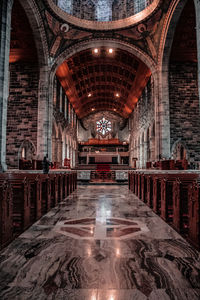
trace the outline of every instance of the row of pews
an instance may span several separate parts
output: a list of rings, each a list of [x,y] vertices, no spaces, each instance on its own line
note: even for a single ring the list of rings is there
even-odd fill
[[[25,230],[60,202],[74,191],[77,187],[77,172],[73,171],[68,172],[43,174],[41,173],[4,173],[0,174],[0,249],[7,245],[11,241]]]
[[[194,246],[198,249],[200,249],[200,178],[200,174],[184,171],[173,171],[163,172],[155,171],[129,171],[129,189],[145,203],[158,215],[178,232],[182,235]]]

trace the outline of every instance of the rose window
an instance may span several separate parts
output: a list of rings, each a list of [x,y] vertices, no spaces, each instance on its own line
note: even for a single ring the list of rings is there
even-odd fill
[[[111,122],[108,120],[107,120],[103,117],[101,120],[96,122],[96,126],[97,124],[96,128],[97,132],[103,136],[105,136],[111,132],[111,127],[112,129]]]

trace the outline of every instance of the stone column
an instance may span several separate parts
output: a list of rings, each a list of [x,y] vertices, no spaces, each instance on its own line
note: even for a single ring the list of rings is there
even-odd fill
[[[65,95],[65,103],[64,106],[65,104],[64,112],[64,116],[66,120],[67,118],[67,97]]]
[[[1,19],[0,28],[0,171],[7,171],[6,160],[6,134],[7,112],[7,105],[9,90],[9,62],[10,42],[11,20],[11,15],[13,0],[0,0],[0,21]]]
[[[60,90],[59,97],[60,95],[59,104],[59,111],[62,112],[62,96],[63,90],[61,84],[60,86]]]
[[[52,139],[52,162],[53,162],[57,161],[56,156],[56,139],[54,136]]]
[[[196,14],[196,26],[197,42],[197,50],[198,66],[198,80],[199,96],[199,106],[200,104],[200,1],[198,0],[193,1],[195,2]]]
[[[48,157],[51,161],[52,157],[52,127],[53,105],[53,81],[51,86],[49,80],[49,74],[50,70],[48,66],[42,66],[40,69],[39,94],[38,92],[38,118],[37,141],[37,155],[38,159],[42,159],[46,153],[48,153]]]
[[[150,161],[154,161],[155,159],[155,137],[150,137]]]
[[[141,138],[139,147],[140,151],[140,159],[139,168],[141,169],[143,165],[143,143]]]
[[[59,140],[58,145],[58,150],[59,148],[58,152],[58,156],[60,165],[62,165],[62,143],[63,145],[62,140]]]
[[[141,167],[146,168],[147,156],[147,148],[148,144],[147,137],[147,131],[145,131],[144,135],[143,150],[143,166]]]
[[[65,152],[66,148],[65,145],[65,141],[66,140],[62,141],[62,164],[64,167],[64,161],[66,153]]]

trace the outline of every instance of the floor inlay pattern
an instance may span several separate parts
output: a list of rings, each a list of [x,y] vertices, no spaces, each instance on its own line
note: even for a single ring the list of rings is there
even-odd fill
[[[124,186],[79,186],[77,191],[71,195],[36,223],[0,253],[0,299],[5,300],[41,300],[45,299],[52,300],[139,300],[141,299],[158,300],[193,300],[200,299],[200,254],[156,215]]]
[[[55,231],[65,235],[80,239],[122,239],[127,239],[135,236],[143,232],[148,232],[148,228],[144,224],[139,221],[135,222],[126,219],[114,218],[107,218],[102,215],[95,218],[85,218],[58,222],[54,229]]]

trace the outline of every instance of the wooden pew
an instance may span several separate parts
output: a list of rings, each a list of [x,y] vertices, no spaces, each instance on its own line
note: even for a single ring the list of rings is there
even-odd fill
[[[156,214],[160,215],[161,211],[161,182],[163,175],[159,176],[160,175],[154,175],[153,178],[153,202],[152,206],[153,210]]]
[[[137,172],[133,173],[135,174],[135,188],[134,192],[137,197],[138,195],[138,173]]]
[[[73,183],[72,174],[70,171],[69,176],[69,193],[70,195],[73,191]]]
[[[62,173],[59,173],[58,176],[58,202],[61,202],[63,199],[63,181],[64,177]]]
[[[77,188],[77,171],[75,171],[74,173],[75,187],[75,191]]]
[[[69,194],[69,174],[67,173],[64,174],[63,183],[63,199],[65,199]]]
[[[40,174],[41,188],[41,205],[42,215],[46,214],[50,209],[51,207],[51,182],[50,178],[48,174]]]
[[[11,173],[7,173],[9,174],[1,174],[0,176],[1,180],[6,178],[11,185],[12,186],[13,196],[13,213],[12,211],[13,217],[13,235],[16,236],[20,234],[31,225],[31,199],[30,195],[31,191],[30,182],[24,174],[23,175],[19,174]]]
[[[9,243],[13,238],[13,194],[11,185],[10,185],[9,181],[5,180],[0,183],[0,249],[1,249]]]
[[[129,170],[128,175],[128,187],[130,191],[131,189],[131,174]]]
[[[141,191],[142,187],[142,177],[143,173],[139,172],[138,175],[138,195],[137,195],[140,200],[142,196],[142,189]]]
[[[186,176],[180,177],[177,178],[173,185],[173,216],[172,227],[180,233],[183,234],[188,234],[189,218],[188,202],[189,204],[188,197],[188,193],[190,185],[197,179],[197,175],[195,174],[187,174]]]
[[[54,173],[49,173],[50,185],[51,185],[50,192],[51,192],[50,199],[50,207],[52,208],[56,206],[58,202],[58,174]]]
[[[153,177],[152,175],[148,175],[147,178],[147,204],[151,209],[153,206]]]
[[[189,199],[188,211],[189,219],[188,235],[187,238],[199,251],[200,249],[200,180],[198,179],[197,181],[193,182],[194,183],[190,186],[188,195]]]
[[[163,177],[161,181],[161,198],[160,211],[160,215],[163,220],[169,223],[173,222],[172,221],[173,215],[173,185],[174,177],[169,178]]]
[[[142,174],[141,183],[141,199],[145,204],[147,201],[147,176],[144,174]]]

